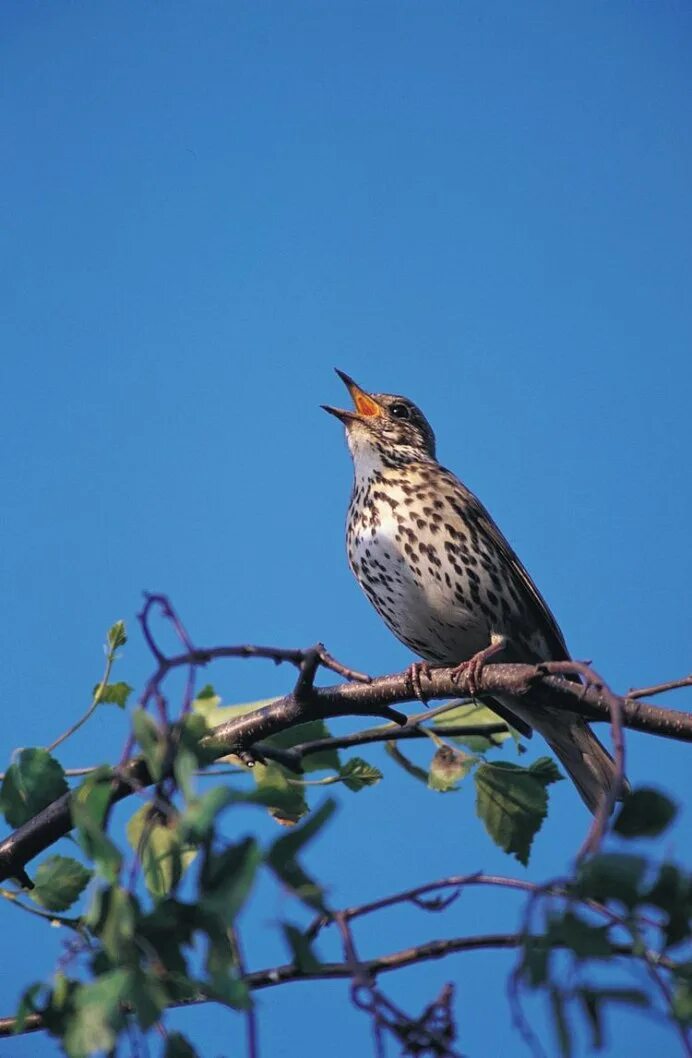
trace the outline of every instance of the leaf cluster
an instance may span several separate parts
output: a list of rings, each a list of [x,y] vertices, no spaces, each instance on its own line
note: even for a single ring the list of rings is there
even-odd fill
[[[565,887],[565,899],[558,908],[549,900],[545,901],[543,929],[526,930],[517,977],[531,988],[544,990],[549,997],[559,1052],[565,1058],[571,1058],[575,1046],[570,1017],[575,1010],[581,1012],[590,1031],[592,1047],[600,1050],[605,1044],[605,1009],[623,1004],[647,1010],[654,1006],[652,991],[625,983],[618,986],[605,986],[588,975],[593,963],[616,962],[626,953],[641,960],[654,978],[663,973],[671,978],[672,994],[667,1015],[677,1021],[683,1033],[692,1023],[692,963],[685,955],[692,940],[692,873],[669,861],[656,865],[648,855],[626,851],[605,851],[582,862]],[[674,803],[657,790],[644,787],[634,790],[623,804],[613,824],[613,831],[627,841],[660,836],[668,827],[678,812]]]
[[[24,988],[17,1011],[16,1031],[22,1031],[28,1015],[39,1012],[70,1058],[113,1051],[129,1025],[146,1034],[171,1005],[206,999],[243,1011],[253,1003],[238,947],[239,921],[262,876],[270,879],[325,922],[331,914],[323,884],[304,864],[307,844],[333,819],[336,802],[322,799],[322,787],[338,785],[355,794],[381,782],[382,772],[359,756],[345,756],[330,744],[331,733],[322,719],[292,726],[261,743],[264,756],[250,767],[246,757],[233,754],[212,766],[202,742],[214,724],[252,712],[272,700],[228,706],[207,685],[177,720],[167,725],[139,706],[131,712],[133,739],[154,783],[132,812],[122,834],[112,823],[113,768],[103,765],[74,787],[54,754],[40,746],[16,752],[0,787],[0,809],[10,827],[19,827],[69,791],[73,833],[71,855],[51,854],[36,865],[31,890],[2,893],[20,906],[70,930],[72,939],[51,980]],[[569,1058],[573,1048],[572,1015],[576,1008],[587,1022],[595,1048],[605,1040],[604,1011],[616,1004],[650,1007],[651,994],[628,983],[604,986],[589,973],[593,965],[614,964],[626,949],[657,973],[666,965],[672,984],[671,1016],[681,1025],[692,1023],[692,963],[679,956],[691,939],[692,877],[672,861],[654,867],[651,856],[617,849],[589,859],[564,883],[561,898],[536,899],[529,908],[516,981],[526,988],[542,990],[549,998],[560,1054]],[[495,844],[526,866],[534,840],[548,812],[550,787],[562,778],[554,762],[545,756],[526,764],[496,759],[491,755],[511,739],[524,751],[515,732],[479,736],[477,727],[498,722],[494,714],[478,703],[454,704],[426,726],[427,767],[409,759],[398,740],[385,742],[390,759],[436,794],[473,789],[476,813]],[[675,818],[676,806],[657,790],[637,789],[626,799],[612,827],[621,842],[659,837]],[[87,712],[54,746],[88,720],[98,706],[109,703],[125,709],[132,689],[125,681],[110,681],[111,667],[128,636],[119,621],[107,633],[105,677],[95,686]],[[224,814],[254,804],[283,829],[264,843],[253,832],[227,841]],[[298,972],[316,973],[322,964],[313,947],[313,933],[286,919],[278,925]],[[175,1032],[166,1041],[164,1058],[194,1058],[194,1045]],[[215,773],[224,776],[219,784],[200,789]]]

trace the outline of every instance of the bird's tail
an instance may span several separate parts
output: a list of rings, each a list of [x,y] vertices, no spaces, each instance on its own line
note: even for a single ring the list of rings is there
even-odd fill
[[[591,812],[595,813],[603,798],[616,780],[616,766],[611,756],[593,732],[587,722],[578,716],[561,711],[554,711],[544,707],[527,708],[524,702],[519,705],[519,699],[513,699],[510,708],[543,736],[566,770],[574,783],[582,799]],[[622,793],[626,792],[628,785],[625,780],[625,789]]]
[[[616,780],[616,766],[611,756],[584,720],[580,717],[562,713],[553,715],[547,711],[534,725],[544,737],[570,776],[584,802],[592,813],[596,812],[602,800]]]

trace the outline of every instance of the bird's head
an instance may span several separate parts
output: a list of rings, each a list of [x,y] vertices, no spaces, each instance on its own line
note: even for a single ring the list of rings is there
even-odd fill
[[[354,404],[354,410],[344,410],[324,405],[324,409],[344,423],[349,446],[356,466],[361,461],[369,463],[383,462],[390,465],[404,464],[415,461],[429,461],[435,459],[435,438],[431,427],[420,409],[407,398],[391,394],[369,393],[356,384],[348,375],[337,369],[337,373],[348,389]]]

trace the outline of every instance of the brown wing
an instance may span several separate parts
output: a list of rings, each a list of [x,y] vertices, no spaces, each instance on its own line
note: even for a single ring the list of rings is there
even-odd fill
[[[521,597],[549,646],[552,660],[569,660],[569,654],[564,638],[555,618],[535,584],[520,560],[488,513],[481,507],[482,513],[481,525],[506,562],[513,576]]]
[[[475,525],[480,536],[485,537],[491,548],[499,557],[503,565],[503,574],[511,576],[514,588],[527,610],[529,616],[544,637],[550,653],[550,660],[569,660],[570,656],[562,633],[551,611],[522,563],[488,512],[478,499],[451,472],[445,471],[457,489],[461,487],[468,505],[467,509],[458,513]]]

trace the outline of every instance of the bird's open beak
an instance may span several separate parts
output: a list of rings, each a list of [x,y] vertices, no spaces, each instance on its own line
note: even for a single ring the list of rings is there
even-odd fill
[[[348,389],[355,406],[355,411],[344,410],[322,404],[323,409],[338,418],[345,423],[357,419],[377,417],[382,414],[382,409],[379,403],[369,394],[356,384],[352,378],[342,371],[335,369],[337,373]]]

